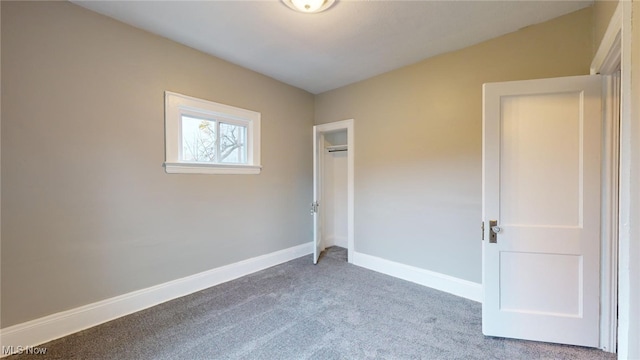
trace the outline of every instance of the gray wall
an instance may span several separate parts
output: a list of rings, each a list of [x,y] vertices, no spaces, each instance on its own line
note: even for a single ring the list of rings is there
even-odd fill
[[[314,104],[311,94],[65,2],[2,2],[2,12],[2,114],[2,292],[1,324],[2,328],[238,261],[311,241],[311,220],[307,207],[311,200],[312,168],[311,132]],[[163,94],[166,90],[262,112],[262,175],[169,175],[164,172],[164,113]]]
[[[591,7],[583,10],[454,52],[435,57],[364,81],[316,96],[315,122],[319,124],[351,118],[355,118],[355,251],[475,282],[481,282],[481,201],[482,83],[489,82],[588,74],[593,45],[593,16]]]
[[[356,251],[480,283],[481,129],[481,84],[485,82],[587,74],[593,48],[593,9],[587,9],[452,53],[446,54],[352,85],[316,96],[282,83],[70,4],[55,2],[2,3],[2,130],[2,263],[1,328],[310,241],[311,219],[308,215],[312,180],[311,125],[351,118],[356,120]],[[168,90],[262,112],[262,174],[257,176],[167,175],[161,166],[164,157],[163,90]]]

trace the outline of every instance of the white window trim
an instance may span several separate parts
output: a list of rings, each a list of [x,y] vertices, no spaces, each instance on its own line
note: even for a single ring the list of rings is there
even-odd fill
[[[165,91],[165,161],[164,165],[166,173],[205,174],[257,174],[261,173],[260,156],[260,125],[261,113],[217,103],[167,91]],[[212,116],[218,119],[222,119],[227,123],[247,126],[247,164],[228,164],[181,161],[181,121],[182,115],[199,115]]]

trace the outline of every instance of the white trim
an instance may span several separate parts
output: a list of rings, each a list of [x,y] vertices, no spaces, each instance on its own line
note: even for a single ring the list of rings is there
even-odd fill
[[[348,253],[348,261],[353,263],[353,259],[355,251],[355,222],[354,215],[355,203],[354,199],[355,191],[354,185],[355,163],[355,124],[353,119],[346,120],[347,130],[347,140],[349,149],[347,163],[348,161],[347,188],[348,186],[347,193],[348,198],[347,201],[347,206],[348,210],[347,215],[348,229],[347,233]]]
[[[603,151],[602,176],[601,249],[601,290],[600,349],[610,352],[615,353],[617,340],[617,313],[618,295],[617,291],[618,259],[618,207],[619,151],[619,134],[620,116],[619,112],[620,98],[620,80],[618,75],[604,75],[603,80]]]
[[[323,187],[323,153],[320,149],[324,143],[324,135],[318,132],[316,126],[313,126],[313,195],[311,207],[311,210],[313,218],[313,227],[312,231],[313,241],[313,263],[317,264],[320,254],[323,249],[323,232],[322,219],[324,204],[321,204],[322,208],[319,208],[322,197]]]
[[[342,236],[336,236],[333,235],[329,236],[324,236],[323,241],[324,239],[323,243],[324,247],[336,246],[346,248],[348,241],[346,237]]]
[[[331,132],[347,129],[347,145],[348,149],[347,156],[347,238],[348,262],[353,264],[355,243],[354,218],[354,208],[355,204],[354,197],[354,178],[355,140],[355,130],[354,119],[348,119],[314,126],[314,143],[317,142],[317,134],[321,134]],[[321,156],[325,153],[319,149],[324,147],[314,148],[314,156]],[[314,174],[314,190],[315,192],[318,184]],[[314,197],[314,201],[318,201],[318,194],[314,192]],[[314,225],[314,231],[317,231],[316,227]],[[316,164],[313,165],[315,169]]]
[[[640,155],[640,107],[637,100],[640,95],[640,88],[635,85],[640,84],[640,60],[633,56],[639,52],[637,39],[631,39],[640,34],[640,26],[633,28],[633,21],[639,14],[635,12],[640,9],[637,1],[620,1],[623,7],[622,22],[621,100],[620,139],[620,180],[619,203],[619,266],[618,281],[619,285],[618,300],[618,359],[631,359],[640,358],[640,330],[639,287],[637,279],[640,274],[639,266],[640,260],[640,215],[640,204],[638,187]]]
[[[478,302],[482,302],[483,292],[481,284],[461,279],[447,275],[412,266],[399,263],[373,256],[362,253],[355,252],[353,264],[359,266],[388,275],[458,296]]]
[[[623,17],[622,15],[623,11],[621,3],[619,1],[605,32],[605,34],[591,63],[590,72],[593,75],[602,73],[603,74],[612,74],[620,64],[621,56],[621,37]]]
[[[108,299],[5,328],[0,330],[1,346],[12,346],[16,349],[20,346],[35,346],[103,323],[159,304],[271,267],[312,253],[310,243],[300,245],[245,260],[133,292]],[[1,357],[8,354],[0,354]]]
[[[2,231],[0,231],[0,259],[2,258],[1,256],[2,242],[1,235]],[[0,351],[1,353],[3,343],[2,338],[1,331],[0,333]],[[2,168],[1,163],[1,159],[0,161],[0,190],[2,189],[1,182],[1,170]],[[0,209],[0,227],[1,229],[2,220],[1,211]],[[2,138],[1,133],[1,115],[0,118],[0,139]],[[0,92],[1,94],[2,83],[0,79]],[[1,278],[2,280],[1,271],[2,266],[0,266],[0,280]],[[2,191],[0,191],[0,204],[2,203],[1,199],[1,195]],[[0,309],[2,308],[1,304],[1,300],[2,296],[0,296]],[[2,113],[1,108],[0,110],[0,116]],[[1,45],[0,47],[0,52],[1,54]],[[0,108],[1,106],[1,100],[0,102]],[[1,13],[0,15],[0,20],[1,18]],[[0,54],[0,59],[2,58]],[[2,148],[0,144],[0,149]],[[2,158],[0,155],[0,159]],[[0,8],[1,10],[1,5]],[[1,205],[0,208],[1,209]],[[1,284],[1,280],[0,281]]]
[[[331,237],[330,238],[330,242],[331,242],[335,245],[339,246],[343,246],[343,244],[347,244],[348,247],[348,240],[346,237],[342,236],[333,236]]]
[[[334,122],[317,125],[315,125],[319,132],[324,132],[324,133],[337,131],[347,129],[351,126],[353,126],[354,119],[348,119],[346,120],[336,121]],[[352,144],[347,144],[350,145]]]
[[[600,349],[613,353],[617,352],[618,302],[618,253],[619,249],[618,234],[619,230],[618,219],[619,194],[618,189],[620,169],[619,165],[620,145],[619,137],[620,125],[620,90],[621,86],[620,79],[614,75],[621,68],[622,52],[623,5],[619,1],[591,65],[591,74],[602,74],[607,76],[603,77],[603,158],[602,196],[601,261],[601,294]]]
[[[260,174],[262,166],[234,165],[214,164],[192,163],[182,163],[184,162],[173,163],[165,162],[164,165],[166,172],[170,174],[178,173],[195,174]]]

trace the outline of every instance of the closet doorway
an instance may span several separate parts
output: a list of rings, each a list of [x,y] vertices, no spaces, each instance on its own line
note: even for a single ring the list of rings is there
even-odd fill
[[[314,247],[314,264],[318,262],[320,255],[324,249],[333,246],[346,247],[348,262],[353,262],[354,238],[354,135],[353,119],[320,125],[314,126],[314,176],[313,199],[311,210],[314,220]]]

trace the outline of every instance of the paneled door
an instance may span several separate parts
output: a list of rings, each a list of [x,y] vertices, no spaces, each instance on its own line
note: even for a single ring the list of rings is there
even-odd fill
[[[599,76],[570,77],[485,84],[483,88],[483,223],[483,333],[487,335],[595,347],[599,346],[601,155],[602,122],[601,105],[601,80]]]

